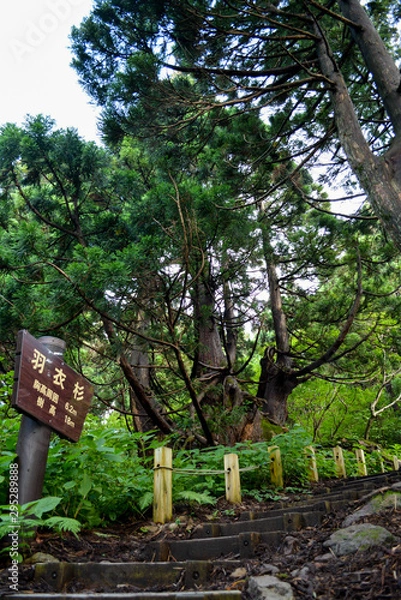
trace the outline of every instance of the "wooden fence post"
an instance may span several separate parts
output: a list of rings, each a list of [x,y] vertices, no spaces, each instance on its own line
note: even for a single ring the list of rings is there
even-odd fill
[[[377,451],[380,464],[381,472],[384,473],[385,473],[385,467],[383,458],[380,450]]]
[[[340,446],[336,446],[333,450],[334,458],[336,465],[336,474],[338,478],[346,478],[346,470],[344,461],[343,452],[342,448]]]
[[[308,477],[309,481],[318,482],[319,480],[317,466],[316,461],[316,457],[314,448],[311,446],[309,446],[305,448],[305,452],[308,460]]]
[[[397,456],[393,456],[393,462],[394,470],[396,470],[398,471],[400,467],[400,462]]]
[[[239,462],[237,454],[232,453],[224,456],[225,483],[226,495],[226,500],[233,504],[237,504],[241,503],[241,492],[240,481]]]
[[[367,470],[366,463],[365,454],[363,449],[357,448],[355,451],[356,458],[358,465],[358,474],[361,476],[367,476]]]
[[[270,470],[271,482],[274,486],[279,487],[283,487],[283,475],[282,468],[281,455],[280,450],[278,446],[272,446],[267,448],[270,455]]]
[[[172,519],[172,452],[171,448],[165,447],[155,448],[154,459],[154,490],[153,513],[153,522],[160,523],[164,524]]]

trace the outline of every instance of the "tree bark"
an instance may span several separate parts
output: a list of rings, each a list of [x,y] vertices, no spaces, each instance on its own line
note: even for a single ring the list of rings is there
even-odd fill
[[[281,293],[276,265],[270,260],[267,264],[267,271],[269,287],[270,301],[271,311],[273,319],[275,337],[277,354],[277,365],[288,370],[292,365],[292,361],[289,355],[290,346],[286,316],[283,309]]]
[[[200,278],[196,285],[194,304],[195,324],[197,336],[197,350],[194,363],[193,376],[199,377],[207,373],[213,372],[214,368],[218,370],[226,363],[226,359],[224,355],[221,339],[215,316],[215,297],[212,279],[210,275],[206,278]]]
[[[288,398],[297,385],[301,382],[291,370],[286,370],[274,358],[276,353],[274,348],[268,347],[265,351],[264,357],[260,360],[261,366],[261,371],[258,389],[258,397],[263,400],[260,410],[264,416],[274,423],[282,426],[286,423],[288,416],[287,404]]]
[[[318,58],[322,72],[331,82],[330,94],[334,110],[334,117],[340,141],[349,163],[361,186],[365,191],[374,210],[400,250],[401,248],[401,96],[397,90],[400,82],[400,74],[368,16],[358,0],[339,0],[340,7],[345,17],[353,20],[357,24],[352,29],[352,33],[375,80],[385,108],[391,120],[395,133],[395,137],[389,150],[381,157],[374,157],[364,136],[346,85],[322,31],[315,24],[315,31],[321,38],[317,46]]]
[[[231,371],[234,365],[236,359],[237,341],[237,330],[235,324],[235,319],[234,304],[229,284],[227,281],[224,281],[223,288],[225,308],[224,317],[224,330],[225,334],[224,347],[227,356],[228,364],[228,370]]]
[[[261,360],[261,372],[258,389],[258,397],[263,398],[261,409],[262,413],[273,422],[280,425],[284,425],[288,417],[287,404],[288,398],[299,382],[292,372],[293,362],[289,354],[290,347],[286,315],[283,309],[281,294],[276,266],[270,259],[267,265],[271,312],[273,319],[276,347],[266,348],[264,356]]]
[[[400,80],[400,72],[369,17],[359,0],[339,0],[340,9],[344,17],[357,24],[357,27],[350,26],[351,33],[360,50],[366,65],[374,78],[380,97],[382,98],[384,107],[391,121],[396,136],[401,135],[401,95],[399,90]]]
[[[289,354],[290,346],[286,316],[283,307],[279,280],[274,259],[274,253],[269,238],[268,228],[263,222],[263,214],[261,210],[262,236],[262,241],[268,281],[270,307],[273,320],[275,339],[275,347],[266,348],[264,356],[261,360],[261,371],[257,394],[263,401],[261,407],[262,414],[276,424],[284,425],[288,418],[287,401],[289,396],[298,383],[297,378],[292,375],[293,362]]]
[[[134,341],[129,355],[129,363],[139,383],[145,392],[151,397],[150,374],[149,351],[149,345],[144,338],[137,337]],[[130,387],[130,399],[132,412],[136,430],[138,431],[145,432],[154,428],[154,425],[148,414],[144,412],[135,391]],[[148,323],[143,313],[139,312],[137,320],[136,330],[141,333],[145,334],[148,328]]]

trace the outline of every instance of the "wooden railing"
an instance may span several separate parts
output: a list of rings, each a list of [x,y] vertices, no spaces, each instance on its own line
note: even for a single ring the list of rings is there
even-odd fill
[[[239,464],[239,458],[237,454],[231,453],[224,455],[224,468],[220,470],[202,469],[191,469],[173,468],[172,448],[164,446],[154,450],[154,486],[153,521],[157,523],[165,523],[171,521],[173,512],[172,498],[173,494],[173,473],[178,473],[197,476],[202,475],[224,475],[226,499],[231,504],[241,504],[241,493],[240,472],[258,470],[261,466],[250,466],[240,469]],[[276,446],[268,446],[270,479],[272,487],[283,488],[283,471],[280,448]],[[307,461],[308,479],[312,482],[318,482],[319,478],[315,450],[311,445],[304,449]],[[335,471],[338,478],[347,478],[343,449],[337,445],[333,450],[333,458],[335,465]],[[364,449],[356,448],[355,454],[358,476],[364,476],[368,475]],[[394,470],[398,470],[400,466],[400,460],[395,456],[391,457]],[[380,458],[381,472],[385,471],[383,458]]]

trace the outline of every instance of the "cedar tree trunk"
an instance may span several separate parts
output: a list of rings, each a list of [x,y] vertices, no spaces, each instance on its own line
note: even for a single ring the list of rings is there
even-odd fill
[[[316,25],[316,32],[322,37],[318,47],[318,58],[322,72],[331,82],[330,88],[335,120],[339,138],[350,165],[357,177],[361,186],[365,191],[374,210],[397,245],[401,250],[401,101],[400,72],[386,48],[364,9],[358,0],[340,0],[339,5],[343,16],[355,23],[355,27],[351,27],[352,34],[374,79],[385,109],[391,121],[394,132],[393,142],[387,152],[379,158],[374,155],[365,139],[342,75],[331,53],[323,34]]]

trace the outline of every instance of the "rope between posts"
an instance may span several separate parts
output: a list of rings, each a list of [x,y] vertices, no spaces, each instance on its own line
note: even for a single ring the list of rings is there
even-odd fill
[[[241,468],[239,468],[239,472],[246,472],[253,471],[259,469],[260,469],[260,465],[256,465],[258,466],[252,466]]]
[[[214,475],[225,474],[227,470],[212,470],[190,469],[178,468],[174,468],[171,470],[175,473],[181,474],[196,475]]]
[[[158,465],[158,466],[154,467],[154,470],[162,469],[166,469],[178,474],[197,475],[221,475],[227,473],[231,471],[231,469],[215,470],[190,469],[180,468],[163,467]],[[255,470],[260,468],[260,466],[250,466],[248,467],[240,468],[238,472],[247,472]]]

